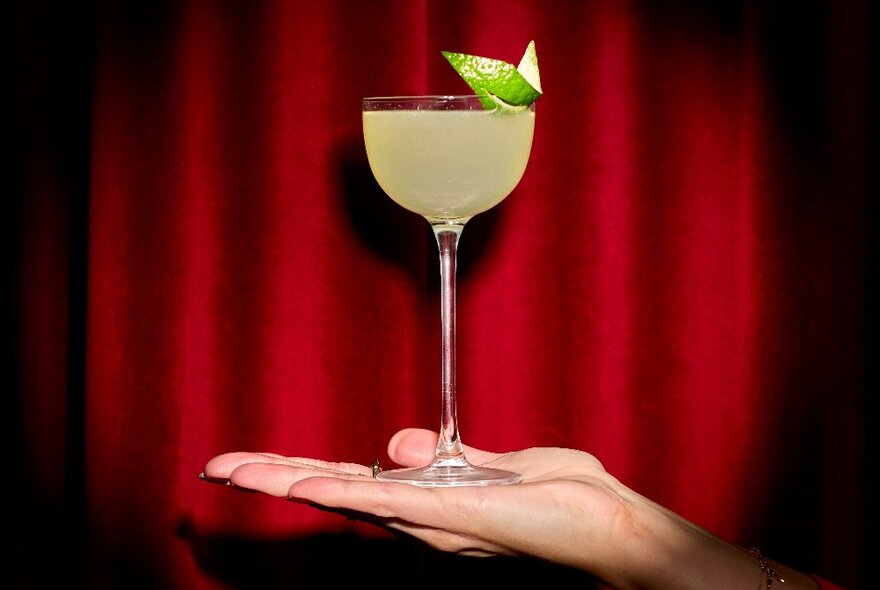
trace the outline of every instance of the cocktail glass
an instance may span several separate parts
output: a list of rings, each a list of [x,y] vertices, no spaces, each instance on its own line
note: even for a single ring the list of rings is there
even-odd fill
[[[399,205],[424,217],[431,225],[439,248],[441,284],[441,423],[435,455],[431,463],[423,467],[382,471],[377,476],[379,480],[407,483],[425,487],[502,485],[518,483],[522,476],[512,472],[473,465],[468,461],[463,450],[457,418],[455,334],[456,324],[456,267],[458,242],[467,220],[501,202],[516,186],[524,173],[530,154],[535,122],[534,106],[513,110],[485,110],[480,96],[452,96],[375,97],[362,99],[364,141],[371,169],[381,188]]]

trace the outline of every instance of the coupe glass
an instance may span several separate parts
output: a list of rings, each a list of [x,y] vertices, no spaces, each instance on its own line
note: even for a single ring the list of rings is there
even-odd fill
[[[514,484],[521,480],[520,474],[472,465],[464,455],[457,419],[455,336],[456,320],[456,249],[465,224],[470,218],[498,204],[516,187],[524,172],[530,155],[535,121],[534,106],[516,111],[485,110],[479,96],[453,96],[376,97],[363,99],[362,110],[365,146],[372,172],[382,189],[399,205],[424,217],[431,225],[439,247],[441,284],[441,421],[434,461],[423,467],[382,471],[377,475],[380,480],[406,483],[426,487]]]

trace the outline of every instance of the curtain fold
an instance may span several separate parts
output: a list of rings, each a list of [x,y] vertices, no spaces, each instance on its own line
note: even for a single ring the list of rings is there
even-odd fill
[[[867,343],[876,336],[869,272],[875,149],[871,3],[653,2],[212,2],[96,2],[55,9],[51,3],[16,3],[16,140],[9,220],[8,342],[14,367],[9,410],[15,442],[17,581],[25,588],[76,578],[92,588],[259,588],[291,583],[318,587],[328,568],[343,582],[400,568],[409,587],[437,588],[450,568],[481,579],[586,583],[579,574],[542,564],[475,561],[430,553],[355,522],[288,503],[207,486],[196,479],[207,457],[244,449],[367,463],[385,457],[385,442],[399,427],[438,427],[440,370],[437,251],[426,221],[396,206],[373,181],[363,148],[359,104],[362,96],[469,93],[439,51],[462,51],[517,62],[529,39],[536,40],[545,95],[538,102],[534,145],[525,177],[504,203],[468,222],[459,245],[459,419],[466,444],[501,451],[533,446],[568,446],[592,452],[628,486],[731,541],[757,544],[771,557],[852,587],[866,583],[868,392],[877,385]],[[71,559],[64,572],[47,566],[60,551]]]

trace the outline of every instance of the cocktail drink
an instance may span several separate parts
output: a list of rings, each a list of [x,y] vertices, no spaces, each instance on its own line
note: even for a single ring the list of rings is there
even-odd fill
[[[362,108],[364,139],[371,170],[381,187],[399,205],[424,217],[431,225],[439,248],[441,285],[441,425],[434,458],[429,465],[419,468],[390,470],[375,474],[378,479],[428,487],[513,484],[522,480],[519,474],[470,464],[463,451],[457,417],[455,337],[456,319],[455,277],[458,242],[467,220],[501,202],[518,184],[529,160],[535,124],[534,101],[542,94],[535,44],[532,40],[517,67],[500,60],[452,52],[441,53],[477,95],[468,96],[425,96],[364,98]]]
[[[515,473],[471,465],[464,454],[458,429],[455,366],[455,274],[457,245],[465,223],[472,217],[498,204],[515,188],[524,173],[530,154],[535,123],[534,104],[522,108],[486,110],[485,97],[474,96],[370,97],[363,100],[363,126],[366,151],[373,174],[384,191],[398,204],[424,217],[431,225],[439,247],[441,272],[441,425],[435,456],[431,464],[421,468],[383,471],[377,475],[379,479],[429,487],[448,486],[510,484],[519,482],[521,477]]]
[[[535,121],[534,108],[517,113],[500,113],[484,109],[476,96],[456,97],[378,98],[364,100],[363,125],[366,149],[374,176],[385,192],[400,205],[427,218],[432,224],[463,225],[469,218],[494,206],[510,193],[523,175],[530,153]]]

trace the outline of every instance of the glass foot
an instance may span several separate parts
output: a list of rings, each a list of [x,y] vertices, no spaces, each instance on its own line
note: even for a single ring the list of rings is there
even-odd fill
[[[451,466],[431,465],[420,468],[409,468],[384,471],[377,474],[377,479],[381,481],[403,483],[423,487],[489,486],[494,485],[509,485],[518,483],[523,479],[520,474],[503,470],[475,466],[468,464]]]

